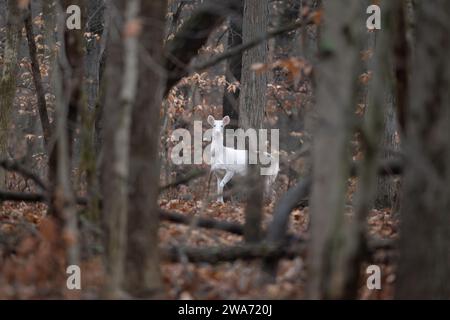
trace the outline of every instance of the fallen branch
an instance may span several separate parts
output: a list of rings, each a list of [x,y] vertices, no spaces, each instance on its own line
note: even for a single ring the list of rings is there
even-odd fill
[[[201,262],[214,263],[230,261],[234,261],[240,259],[245,260],[249,260],[272,257],[292,259],[302,254],[306,248],[306,243],[298,243],[287,246],[276,246],[265,243],[259,244],[249,244],[226,247],[221,246],[196,248],[190,247],[165,247],[161,249],[162,258],[167,261],[174,262],[178,262],[185,256],[189,262]]]
[[[307,242],[303,240],[296,240],[283,244],[276,245],[265,242],[256,244],[243,244],[232,246],[195,247],[180,246],[162,247],[161,252],[162,259],[169,262],[179,262],[186,258],[189,262],[198,263],[206,262],[207,263],[212,263],[228,262],[238,260],[246,260],[263,259],[268,260],[272,259],[277,260],[282,259],[293,259],[306,253],[307,246]],[[393,240],[370,240],[368,243],[369,252],[373,254],[376,250],[391,250],[394,246]]]
[[[2,160],[0,160],[0,167],[2,167],[6,170],[9,171],[13,171],[18,173],[26,179],[30,179],[31,180],[44,191],[48,190],[45,184],[41,178],[29,169],[20,164],[19,162],[5,159]]]
[[[190,181],[200,177],[206,174],[206,170],[200,169],[202,170],[193,170],[184,175],[175,181],[160,187],[159,190],[161,192],[171,188],[173,188],[181,184],[185,184]]]
[[[48,198],[43,194],[33,193],[13,192],[5,191],[0,191],[0,201],[9,201],[30,202],[47,202]]]
[[[223,231],[234,234],[239,235],[243,235],[243,228],[242,224],[224,221],[208,218],[192,217],[177,213],[160,210],[160,219],[163,220],[181,224],[190,225],[194,219],[197,219],[196,226],[207,229],[211,229]]]
[[[197,219],[197,226],[202,228],[223,231],[238,235],[243,235],[243,229],[242,224],[208,218],[192,217],[177,213],[160,209],[160,219],[163,220],[181,224],[190,225],[194,219]],[[30,202],[34,203],[39,202],[47,202],[48,198],[44,194],[34,193],[13,192],[5,191],[0,191],[0,201],[15,201]],[[78,205],[87,205],[87,199],[79,196],[76,200]]]

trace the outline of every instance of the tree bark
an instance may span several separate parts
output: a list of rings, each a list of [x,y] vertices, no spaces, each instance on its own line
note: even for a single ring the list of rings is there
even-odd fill
[[[162,74],[141,62],[138,75],[139,79],[136,103],[132,112],[132,120],[129,169],[130,175],[129,211],[127,258],[126,268],[127,272],[127,288],[134,296],[147,297],[159,292],[162,287],[162,282],[159,262],[158,241],[158,229],[159,225],[158,212],[158,203],[160,170],[159,155],[158,151],[160,142],[159,133],[159,117],[165,78]],[[141,18],[145,21],[153,21],[153,25],[145,24],[138,40],[156,63],[163,63],[163,46],[165,18],[167,7],[167,0],[141,1]],[[156,23],[160,28],[154,27]]]
[[[400,151],[400,148],[398,124],[395,109],[396,100],[391,88],[387,86],[385,96],[385,104],[386,104],[384,116],[384,136],[382,141],[381,148],[385,150],[381,152],[383,159],[390,159],[396,156],[394,153]],[[379,177],[377,185],[377,195],[375,201],[375,207],[379,209],[386,208],[392,208],[395,212],[397,209],[400,183],[396,177]]]
[[[266,91],[268,79],[266,72],[256,72],[251,68],[255,63],[267,63],[268,47],[267,41],[264,41],[257,46],[245,52],[242,58],[242,71],[240,101],[239,127],[245,130],[250,129],[259,129],[263,127],[263,123],[267,98],[266,97]],[[262,216],[261,212],[263,199],[262,194],[262,179],[258,165],[252,163],[249,167],[247,175],[247,188],[248,192],[245,216],[244,237],[247,242],[255,242],[260,240],[261,234],[261,222]],[[249,41],[267,31],[268,23],[268,0],[245,0],[243,18],[243,42]],[[247,148],[249,155],[256,152],[257,149]]]
[[[62,232],[63,248],[65,248],[67,263],[79,265],[78,224],[76,202],[71,181],[71,173],[70,146],[68,137],[67,124],[69,109],[69,105],[72,100],[72,94],[78,90],[81,83],[82,73],[78,71],[74,71],[81,66],[79,64],[83,54],[73,46],[78,43],[71,37],[82,38],[82,30],[76,30],[68,31],[65,27],[65,18],[63,14],[63,5],[70,5],[66,3],[56,5],[56,15],[57,30],[61,30],[58,34],[58,40],[62,45],[55,63],[53,73],[53,85],[55,89],[56,102],[55,115],[54,138],[56,141],[53,155],[55,163],[55,174],[51,188],[51,209],[53,214],[59,221]],[[81,0],[69,2],[73,4],[81,5]]]
[[[80,171],[86,174],[87,193],[89,198],[88,215],[93,221],[99,219],[99,184],[97,171],[96,134],[95,122],[99,105],[101,103],[100,94],[100,77],[101,61],[104,54],[104,43],[107,36],[104,30],[104,7],[105,5],[103,0],[88,1],[87,8],[87,12],[88,18],[86,31],[87,33],[85,65],[86,75],[85,85],[86,97],[86,103],[83,103],[81,110],[81,148]]]
[[[340,297],[344,289],[344,279],[340,278],[343,259],[343,251],[346,245],[345,241],[348,231],[344,222],[344,209],[347,180],[350,172],[350,162],[349,145],[351,133],[351,121],[356,100],[357,80],[361,65],[359,55],[361,49],[362,35],[365,28],[363,3],[350,0],[345,1],[324,1],[324,22],[322,31],[321,58],[317,72],[317,110],[319,119],[314,137],[313,156],[313,182],[311,200],[311,238],[308,261],[309,279],[308,293],[310,298],[314,299]]]
[[[107,9],[110,15],[110,34],[108,46],[108,64],[106,70],[106,77],[108,81],[106,92],[106,101],[105,105],[103,139],[103,155],[101,183],[103,198],[102,216],[105,228],[107,282],[104,289],[106,297],[120,297],[124,278],[126,251],[127,216],[129,207],[128,198],[129,166],[129,153],[131,118],[132,109],[136,98],[139,69],[138,60],[138,32],[125,34],[127,28],[131,28],[137,21],[140,8],[140,0],[129,1],[117,0]],[[120,22],[120,14],[125,11],[125,23]],[[117,100],[117,92],[120,96]]]
[[[19,45],[19,33],[21,24],[20,17],[21,10],[19,9],[15,0],[7,0],[7,7],[6,37],[3,58],[3,69],[0,81],[0,158],[7,158],[8,136],[10,125],[11,116],[16,89],[17,60]],[[6,186],[6,172],[2,169],[0,169],[0,187],[3,188]]]
[[[448,35],[450,31],[450,2],[442,0],[433,3],[417,2],[416,13],[416,33],[414,59],[411,64],[412,69],[410,97],[410,108],[407,114],[405,148],[407,162],[402,199],[402,218],[396,299],[448,299],[450,295],[450,228],[450,190],[448,186],[450,182],[450,90],[450,63],[448,59],[450,55],[450,43]]]

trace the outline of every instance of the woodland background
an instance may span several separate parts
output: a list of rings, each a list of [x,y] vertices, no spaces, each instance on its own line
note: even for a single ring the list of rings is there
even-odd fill
[[[54,298],[100,298],[238,299],[243,298],[289,299],[321,298],[380,299],[450,298],[450,43],[450,2],[410,0],[383,1],[331,0],[62,0],[0,0],[0,299]],[[225,204],[215,203],[214,186],[207,190],[209,169],[207,165],[176,166],[170,161],[171,133],[178,128],[192,129],[194,120],[205,120],[210,113],[218,119],[228,114],[234,128],[275,128],[280,130],[280,173],[274,186],[275,198],[263,199],[260,179],[252,175],[227,187]],[[74,264],[82,267],[82,290],[66,290],[66,266]],[[381,6],[382,30],[366,29],[367,9],[372,3]],[[66,29],[66,7],[77,4],[81,9],[81,30]],[[366,266],[374,264],[381,268],[381,290],[368,290]]]

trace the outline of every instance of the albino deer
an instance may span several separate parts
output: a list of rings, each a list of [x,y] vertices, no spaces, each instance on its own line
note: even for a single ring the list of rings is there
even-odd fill
[[[230,122],[229,116],[225,116],[222,120],[215,120],[213,116],[209,115],[207,121],[212,127],[211,159],[211,168],[210,177],[213,172],[217,179],[217,201],[223,203],[223,188],[232,178],[235,174],[244,175],[247,173],[248,159],[248,152],[245,150],[241,150],[223,146],[224,129]],[[275,180],[279,170],[278,161],[273,170],[270,171],[270,175],[266,177],[265,186],[266,192],[269,192],[270,186]],[[222,179],[219,174],[220,171],[226,171]],[[264,153],[268,157],[272,158],[270,154]]]

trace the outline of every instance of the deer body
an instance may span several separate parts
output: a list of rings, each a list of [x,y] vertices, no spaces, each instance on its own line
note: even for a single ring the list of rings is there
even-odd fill
[[[230,119],[227,115],[223,120],[216,120],[210,115],[208,118],[208,123],[213,127],[212,132],[211,155],[211,172],[217,177],[217,194],[218,196],[217,201],[223,203],[223,189],[228,182],[232,179],[235,174],[242,175],[246,175],[248,163],[248,152],[245,150],[241,150],[223,146],[223,134],[225,126],[230,123]],[[266,180],[266,191],[268,189],[275,179],[278,173],[278,165],[276,168]],[[220,174],[221,171],[226,171],[222,178]],[[270,157],[269,153],[265,155]]]

